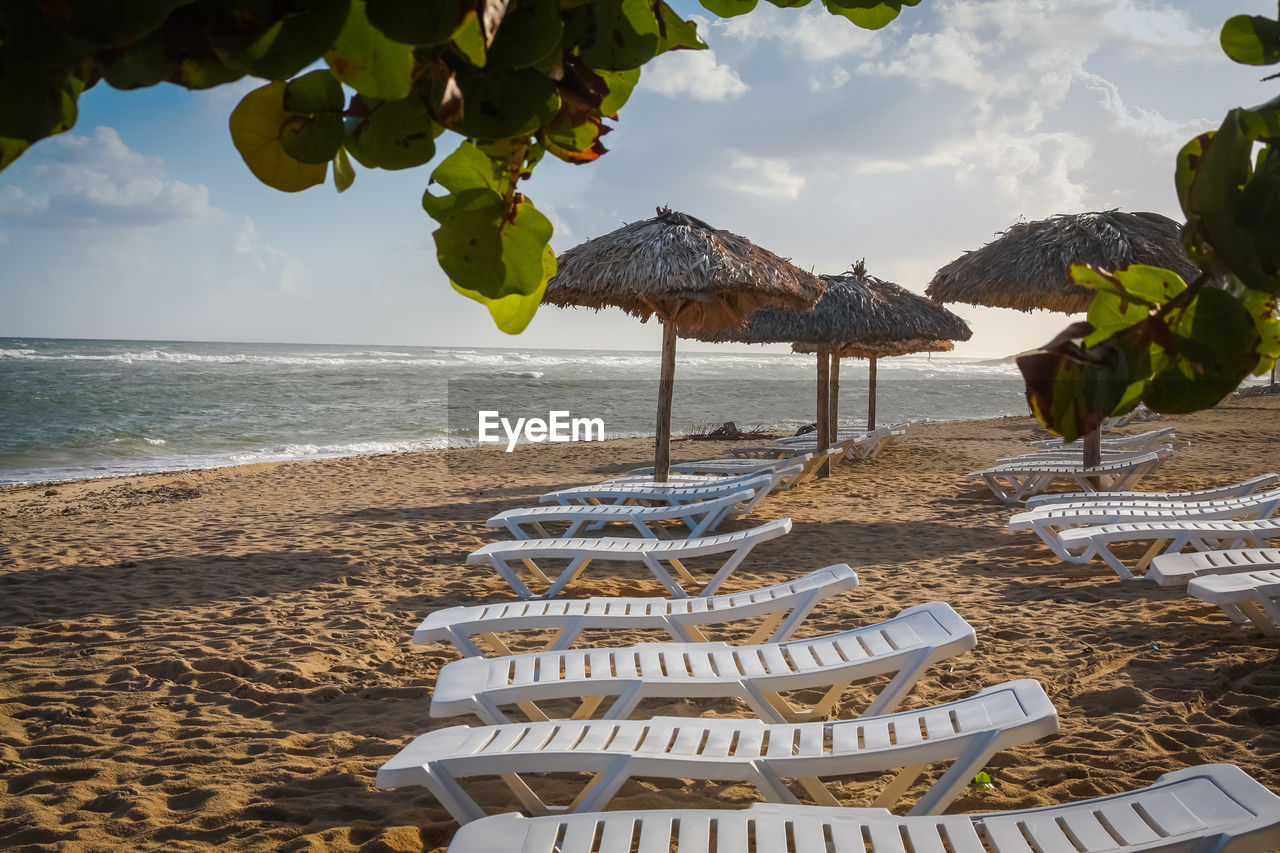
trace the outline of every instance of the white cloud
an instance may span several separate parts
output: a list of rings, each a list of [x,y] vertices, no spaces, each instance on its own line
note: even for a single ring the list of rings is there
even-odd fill
[[[695,51],[681,50],[662,54],[646,66],[641,78],[641,86],[653,92],[674,97],[689,97],[701,101],[720,101],[736,98],[746,93],[749,89],[734,69],[718,63],[712,50]]]
[[[1120,0],[1102,19],[1103,25],[1113,34],[1135,47],[1146,48],[1142,53],[1146,58],[1173,61],[1185,61],[1192,58],[1218,57],[1218,40],[1214,31],[1196,26],[1185,12],[1164,5],[1136,2],[1132,0]]]
[[[794,172],[790,162],[782,159],[758,158],[736,153],[731,160],[729,166],[732,173],[721,182],[722,187],[757,195],[791,199],[797,198],[806,181],[805,177]]]
[[[839,66],[831,66],[823,71],[823,76],[812,75],[809,80],[809,91],[816,93],[826,89],[836,89],[845,85],[851,78],[850,72]]]
[[[241,221],[239,229],[234,238],[232,251],[227,255],[222,278],[229,284],[242,287],[260,287],[264,285],[287,293],[296,291],[304,276],[305,268],[299,260],[267,243],[260,234],[252,218],[246,215]]]
[[[4,186],[0,201],[0,215],[21,220],[23,224],[58,228],[93,226],[165,226],[176,222],[201,222],[213,216],[207,187],[167,179],[162,160],[143,156],[127,147],[112,127],[97,127],[91,136],[61,136],[49,141],[51,162],[33,170],[41,189],[30,193],[12,185]]]

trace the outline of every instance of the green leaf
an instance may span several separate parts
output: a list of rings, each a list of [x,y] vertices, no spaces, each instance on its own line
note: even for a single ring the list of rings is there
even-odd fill
[[[658,49],[659,53],[677,49],[689,49],[698,50],[707,49],[708,45],[698,37],[696,24],[680,18],[664,0],[657,0],[655,7],[658,13],[660,40]]]
[[[152,86],[169,79],[175,75],[178,63],[169,52],[167,44],[161,32],[155,31],[133,44],[117,51],[103,51],[98,57],[105,81],[114,88],[126,90]]]
[[[297,11],[284,17],[248,48],[248,71],[253,75],[271,80],[284,80],[292,77],[320,58],[339,36],[350,12],[351,0],[312,0],[306,3],[300,3]]]
[[[844,16],[861,28],[873,30],[882,28],[894,20],[900,13],[902,3],[898,0],[823,0],[825,6],[831,14]]]
[[[472,143],[466,141],[436,167],[431,176],[431,182],[454,194],[473,189],[486,189],[498,194],[504,193],[509,182],[502,164],[491,159]],[[428,210],[434,218],[440,218]]]
[[[407,44],[435,45],[446,42],[462,22],[464,4],[459,0],[384,0],[366,0],[366,12],[370,23],[390,39]]]
[[[478,68],[486,65],[486,41],[482,25],[479,17],[475,11],[467,11],[464,16],[462,22],[453,33],[451,37],[451,44],[470,64]]]
[[[797,8],[807,6],[811,0],[768,0],[774,5],[781,8]]]
[[[607,117],[615,117],[620,109],[628,100],[639,80],[641,75],[641,69],[638,68],[620,71],[597,71],[598,75],[603,79],[609,88],[609,92],[603,99],[599,107],[601,115]]]
[[[653,8],[646,0],[610,0],[610,2],[598,2],[571,10],[566,18],[566,41],[579,43],[579,56],[585,64],[594,69],[619,70],[638,68],[657,54],[661,40],[658,21]]]
[[[160,26],[174,9],[192,0],[130,0],[124,3],[113,0],[78,0],[48,5],[57,11],[49,16],[50,22],[57,28],[71,36],[98,46],[121,47],[133,43]]]
[[[458,70],[456,80],[463,97],[463,114],[452,122],[452,129],[468,137],[483,139],[499,139],[529,135],[554,116],[561,106],[555,83],[533,68],[517,70],[471,69]]]
[[[1221,47],[1230,58],[1239,63],[1258,66],[1274,64],[1280,61],[1280,22],[1263,17],[1239,15],[1231,18],[1225,23],[1220,35]]]
[[[475,291],[468,290],[451,281],[451,286],[459,293],[486,305],[497,327],[502,331],[513,335],[521,333],[532,319],[541,303],[545,293],[546,283],[555,273],[556,258],[554,253],[548,245],[543,254],[543,270],[544,283],[530,294],[511,294],[495,298],[489,298]]]
[[[1256,323],[1241,302],[1225,291],[1205,286],[1188,305],[1170,313],[1167,322],[1169,335],[1152,348],[1152,377],[1144,394],[1144,401],[1155,410],[1164,413],[1190,412],[1213,406],[1234,390],[1257,364],[1257,351],[1260,341]]]
[[[23,153],[30,147],[30,143],[24,140],[0,137],[0,171],[6,168],[16,160]]]
[[[324,164],[334,159],[344,140],[345,130],[341,116],[335,113],[322,113],[311,117],[293,114],[287,116],[280,129],[280,144],[291,158],[305,164]]]
[[[504,17],[492,43],[489,47],[485,64],[486,68],[525,68],[536,64],[558,51],[564,31],[564,20],[557,0],[521,0],[520,4],[510,8]]]
[[[342,30],[332,47],[323,56],[337,78],[364,96],[393,100],[403,99],[409,95],[413,84],[414,57],[412,46],[392,40],[370,24],[366,16],[364,0],[351,0],[350,10]]]
[[[434,139],[440,129],[431,119],[427,106],[416,92],[404,100],[378,102],[364,119],[348,119],[346,146],[352,155],[365,167],[397,170],[420,166],[430,161],[435,153]]]
[[[749,13],[757,6],[757,0],[699,0],[700,4],[706,9],[718,17],[729,18]]]
[[[287,82],[282,103],[287,111],[309,114],[326,112],[339,113],[344,109],[345,101],[341,86],[327,69],[319,69]]]
[[[68,69],[42,68],[22,62],[6,47],[0,49],[0,102],[4,107],[0,112],[0,136],[33,142],[73,127],[78,116],[77,99],[83,86]]]
[[[353,183],[355,179],[355,171],[348,158],[345,148],[340,147],[333,161],[333,175],[336,189],[340,193],[345,192]]]
[[[245,163],[259,180],[276,189],[287,192],[296,192],[324,182],[327,164],[309,164],[298,161],[287,153],[280,139],[283,126],[290,117],[282,105],[286,83],[277,81],[250,92],[244,97],[232,113],[229,124],[233,142]]]

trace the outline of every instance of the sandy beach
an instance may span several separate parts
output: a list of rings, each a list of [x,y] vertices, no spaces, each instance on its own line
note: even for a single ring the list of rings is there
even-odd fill
[[[532,504],[550,489],[594,482],[650,460],[649,440],[444,451],[265,465],[0,489],[0,848],[26,851],[411,851],[444,849],[457,825],[425,789],[375,790],[377,767],[423,730],[476,719],[432,720],[426,712],[437,671],[458,655],[450,646],[412,646],[411,631],[434,608],[512,597],[495,573],[464,567],[467,553],[498,536],[483,521],[500,510]],[[948,602],[977,629],[978,647],[926,672],[904,707],[952,701],[1009,678],[1038,678],[1059,710],[1061,733],[1000,754],[987,766],[995,790],[968,792],[949,811],[1005,810],[1139,788],[1167,771],[1205,762],[1235,762],[1274,791],[1280,791],[1280,643],[1173,589],[1120,581],[1103,563],[1064,567],[1034,536],[1005,530],[1010,511],[963,476],[1046,435],[1027,418],[924,424],[874,462],[841,466],[836,476],[769,499],[738,527],[788,515],[794,532],[756,548],[725,589],[772,584],[834,562],[849,562],[862,579],[858,589],[825,603],[799,631],[810,636],[880,620],[928,599]],[[1194,489],[1277,469],[1280,397],[1254,397],[1159,421],[1191,441],[1142,484],[1143,489]],[[622,788],[613,808],[741,807],[757,797],[749,785],[636,781]],[[595,565],[573,588],[575,594],[661,594],[643,568],[608,573]],[[648,705],[652,714],[748,714],[746,706],[679,702]],[[676,460],[720,456],[724,443],[681,441],[672,448]],[[515,805],[495,780],[473,790],[495,813]],[[864,788],[848,786],[848,803],[857,804]],[[613,636],[616,643],[659,637]]]

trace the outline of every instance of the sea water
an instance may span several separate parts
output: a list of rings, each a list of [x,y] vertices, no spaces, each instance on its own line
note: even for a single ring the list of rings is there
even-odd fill
[[[422,450],[476,442],[478,410],[495,408],[507,417],[546,417],[550,409],[604,420],[608,437],[653,435],[660,359],[656,352],[173,342],[0,338],[0,484],[39,482],[283,460]],[[677,435],[733,421],[740,427],[762,426],[788,432],[815,419],[815,357],[739,348],[677,354],[673,431]],[[1027,414],[1022,383],[1012,362],[920,355],[878,361],[877,423]],[[841,422],[866,422],[868,362],[851,359],[840,362]]]

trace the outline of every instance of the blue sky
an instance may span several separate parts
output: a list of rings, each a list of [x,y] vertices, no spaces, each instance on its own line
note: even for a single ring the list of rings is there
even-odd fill
[[[1267,101],[1276,84],[1258,82],[1267,71],[1232,64],[1217,47],[1217,31],[1229,14],[1275,14],[1274,0],[924,0],[881,32],[863,32],[819,7],[783,11],[764,2],[752,15],[710,21],[695,3],[677,3],[682,13],[700,15],[700,31],[713,50],[669,54],[652,63],[606,143],[611,152],[591,166],[569,166],[547,157],[525,190],[556,225],[557,252],[670,205],[739,234],[816,272],[840,272],[862,257],[873,274],[921,292],[937,268],[1021,219],[1098,209],[1152,210],[1180,219],[1172,179],[1174,155],[1185,139],[1217,126],[1228,108]],[[101,84],[83,97],[74,131],[40,143],[0,176],[0,335],[422,345],[656,349],[661,330],[620,313],[543,308],[524,335],[512,338],[495,330],[483,307],[453,293],[435,263],[431,221],[419,206],[432,166],[394,173],[360,169],[354,187],[339,197],[330,184],[289,196],[259,185],[237,156],[226,120],[239,97],[262,82],[248,80],[199,94],[167,85],[122,93]],[[975,331],[956,355],[1001,357],[1043,342],[1066,324],[1063,315],[956,307]]]

